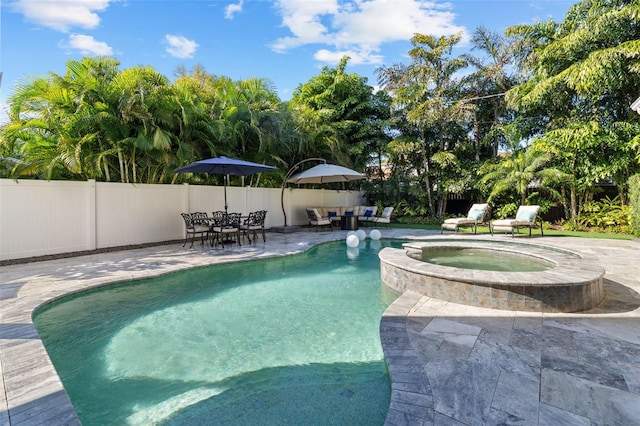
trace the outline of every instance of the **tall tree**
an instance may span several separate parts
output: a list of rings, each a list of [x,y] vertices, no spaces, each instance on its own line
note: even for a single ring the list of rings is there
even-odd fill
[[[568,162],[560,166],[567,172],[576,171],[574,183],[571,187],[572,214],[579,210],[574,200],[589,198],[589,194],[575,192],[592,190],[594,182],[611,180],[623,190],[628,176],[638,169],[637,162],[611,162],[611,158],[629,158],[630,136],[628,131],[619,131],[629,124],[638,122],[638,117],[630,111],[629,106],[638,95],[640,82],[640,3],[632,0],[584,0],[571,7],[562,23],[540,23],[530,26],[511,27],[508,32],[518,39],[518,45],[527,47],[522,62],[530,76],[529,80],[511,90],[507,98],[520,114],[523,122],[536,123],[523,128],[531,137],[553,131],[544,141],[555,153],[570,149],[571,155],[559,156]],[[592,175],[590,185],[580,185],[588,176]],[[597,170],[607,170],[607,173],[592,173]]]
[[[503,95],[517,83],[517,75],[514,60],[513,42],[510,38],[491,31],[483,27],[479,27],[472,35],[472,53],[462,55],[476,71],[464,78],[464,91],[470,102],[476,105],[473,121],[473,137],[476,163],[480,161],[482,157],[487,157],[481,150],[483,141],[488,141],[489,153],[490,157],[496,157],[501,144],[505,144],[501,129],[513,120],[513,114],[508,111]]]
[[[404,116],[411,127],[420,153],[420,162],[414,165],[418,175],[422,177],[428,208],[431,215],[442,215],[446,206],[447,191],[438,179],[443,173],[439,168],[442,163],[434,161],[433,155],[443,151],[450,151],[459,143],[468,141],[463,123],[468,117],[473,108],[470,104],[459,101],[462,96],[458,72],[467,66],[467,61],[459,57],[451,57],[452,49],[461,40],[461,34],[438,38],[429,35],[415,34],[411,40],[413,47],[409,52],[412,62],[408,65],[394,65],[390,67],[383,67],[378,70],[379,81],[385,88],[393,93],[393,109]]]
[[[326,156],[340,164],[362,170],[370,161],[371,124],[376,115],[373,102],[373,88],[367,84],[367,79],[356,74],[345,72],[349,57],[345,55],[336,68],[324,67],[319,75],[313,77],[307,82],[297,87],[290,102],[290,106],[308,132],[309,137],[305,151],[310,155]]]

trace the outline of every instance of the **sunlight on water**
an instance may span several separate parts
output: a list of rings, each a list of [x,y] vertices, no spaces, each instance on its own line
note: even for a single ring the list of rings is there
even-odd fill
[[[157,278],[87,292],[47,306],[36,314],[35,322],[83,425],[128,424],[206,424],[214,412],[217,424],[276,424],[301,424],[313,419],[313,424],[383,424],[389,402],[389,381],[379,339],[379,322],[382,312],[396,296],[380,286],[378,252],[381,246],[400,243],[366,241],[354,250],[348,250],[343,242],[327,243],[303,254],[283,258],[224,265],[181,272]]]
[[[483,249],[452,247],[435,247],[422,250],[421,256],[417,256],[417,259],[438,265],[469,269],[512,272],[528,272],[543,271],[551,268],[553,265],[549,262],[531,256],[518,254],[512,252],[498,251]]]
[[[126,423],[130,425],[143,425],[158,424],[166,420],[172,416],[177,412],[185,408],[219,394],[224,390],[218,389],[197,388],[171,398],[155,405],[149,406],[136,405],[133,407],[135,414],[133,414],[126,419]]]

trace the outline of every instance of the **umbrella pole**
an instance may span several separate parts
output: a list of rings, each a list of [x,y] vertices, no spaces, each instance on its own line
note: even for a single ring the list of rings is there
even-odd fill
[[[224,205],[225,213],[225,217],[227,217],[228,210],[227,197],[227,189],[226,191],[227,183],[227,176],[226,173],[223,177],[224,198]]]
[[[318,161],[326,164],[326,160],[322,158],[308,158],[297,163],[288,170],[283,181],[281,191],[281,205],[284,218],[284,227],[287,227],[287,217],[285,208],[284,203],[284,192],[286,185],[287,181],[301,165],[307,162],[312,161]]]

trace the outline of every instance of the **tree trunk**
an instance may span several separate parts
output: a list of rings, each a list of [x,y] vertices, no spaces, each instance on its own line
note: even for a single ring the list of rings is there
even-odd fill
[[[425,174],[425,190],[427,197],[427,199],[429,210],[431,216],[435,216],[435,211],[432,197],[431,184],[429,174],[429,166],[428,162],[426,158],[424,158]]]
[[[107,182],[110,182],[110,175],[108,162],[106,156],[104,156],[102,161],[105,173],[105,178]]]
[[[448,199],[447,195],[444,195],[442,198],[441,208],[438,217],[441,217],[445,215],[447,207]]]
[[[475,161],[478,162],[480,161],[480,143],[479,126],[477,116],[477,111],[474,111],[474,125],[473,123],[474,128],[473,133],[474,131],[474,137],[473,139],[475,155]]]
[[[118,151],[118,158],[120,170],[120,174],[121,176],[120,180],[122,183],[126,183],[125,177],[126,177],[125,173],[125,169],[124,162],[121,150],[119,148]]]
[[[493,140],[492,153],[494,158],[496,158],[498,154],[499,144],[499,139],[497,135],[494,135]],[[493,101],[494,119],[494,125],[497,121],[497,118],[499,115],[498,107],[498,103],[495,101]]]
[[[428,173],[426,173],[425,176],[425,189],[427,197],[427,201],[429,209],[430,215],[433,216],[435,215],[435,211],[432,198],[430,179],[429,178]]]
[[[570,210],[570,206],[568,201],[567,198],[566,189],[565,185],[562,185],[560,189],[561,193],[563,210],[564,220],[569,219],[571,214]]]

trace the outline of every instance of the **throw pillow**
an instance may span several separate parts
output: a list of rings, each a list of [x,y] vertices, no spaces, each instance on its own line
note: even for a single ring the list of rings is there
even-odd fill
[[[536,211],[535,210],[527,209],[521,209],[518,213],[516,217],[516,221],[531,222],[535,216],[536,215]]]
[[[337,212],[333,211],[329,211],[328,214],[329,217],[337,217]]]
[[[483,210],[479,209],[473,209],[468,213],[468,217],[466,218],[473,220],[481,220],[483,216],[484,212]]]
[[[372,215],[373,211],[368,209],[369,210],[365,210],[364,215],[366,217],[370,217]]]
[[[354,214],[354,212],[352,211],[346,211],[344,215],[347,216],[353,216]]]

